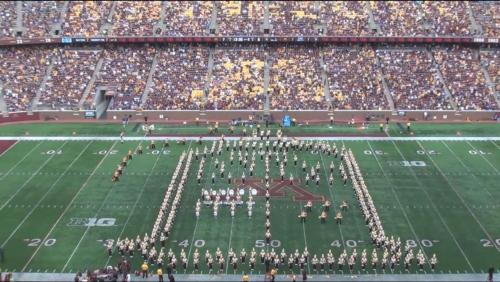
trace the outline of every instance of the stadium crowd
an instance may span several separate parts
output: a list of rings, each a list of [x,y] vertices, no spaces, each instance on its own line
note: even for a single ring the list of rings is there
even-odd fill
[[[56,110],[60,108],[70,109],[77,106],[91,78],[96,66],[101,51],[92,51],[78,50],[62,49],[56,48],[54,56],[54,64],[52,70],[49,74],[45,87],[42,91],[39,101],[39,105],[44,105]]]
[[[200,109],[203,101],[203,90],[205,86],[208,66],[208,49],[201,47],[180,47],[172,47],[161,50],[158,58],[158,62],[153,77],[153,84],[150,91],[144,108],[150,110],[191,110]]]
[[[70,1],[66,10],[64,1],[22,1],[22,22],[20,28],[26,31],[23,36],[31,38],[49,36],[53,24],[62,22],[63,35],[98,36],[104,24],[111,24],[111,35],[120,36],[151,36],[160,34],[158,23],[165,24],[163,35],[178,36],[208,35],[211,21],[215,21],[216,35],[259,35],[263,33],[261,27],[264,23],[265,9],[269,11],[270,34],[280,36],[302,36],[323,34],[318,27],[327,28],[323,33],[327,35],[354,36],[375,35],[375,26],[370,26],[370,14],[373,14],[373,24],[380,26],[380,35],[389,36],[413,36],[428,35],[451,36],[472,36],[472,22],[468,12],[472,11],[472,19],[482,27],[483,34],[492,37],[499,37],[498,16],[499,8],[494,1],[467,2],[463,1],[387,1],[327,1],[323,2],[291,1],[272,1],[265,5],[263,1],[167,1],[138,1]],[[3,1],[0,5],[0,37],[5,38],[13,37],[13,31],[16,26],[17,11],[15,2]]]
[[[314,48],[298,47],[294,48],[286,47],[281,47],[273,49],[271,62],[269,96],[271,109],[289,110],[312,109],[326,109],[327,107],[325,100],[321,78],[321,72],[319,60],[319,48]]]
[[[93,109],[97,90],[102,88],[115,97],[110,104],[110,109],[183,110],[234,110],[246,109],[263,110],[266,104],[265,79],[266,60],[269,67],[269,85],[268,92],[270,109],[313,110],[327,109],[331,105],[334,109],[355,110],[389,110],[389,102],[385,92],[391,97],[396,109],[415,110],[419,109],[438,110],[449,110],[455,105],[461,110],[492,110],[498,108],[494,95],[499,89],[498,51],[457,46],[445,47],[412,47],[396,46],[391,48],[367,46],[329,45],[322,47],[251,45],[219,45],[213,49],[213,68],[209,66],[210,48],[199,45],[183,45],[164,47],[147,45],[123,46],[107,46],[101,49],[97,48],[12,47],[0,49],[0,87],[9,112],[30,110],[33,102],[44,109],[75,109],[83,101],[84,108]],[[494,86],[490,87],[483,71],[483,65]],[[157,65],[153,68],[154,54],[157,54]],[[153,79],[145,92],[149,75]],[[98,70],[97,63],[101,58],[103,63]],[[327,91],[331,98],[331,104],[327,102]],[[323,71],[328,81],[323,81]],[[89,83],[94,75],[95,83]],[[83,97],[86,90],[89,96]],[[388,84],[386,89],[383,80]]]
[[[378,109],[388,109],[388,104],[383,92],[381,83],[376,74],[375,52],[370,46],[364,46],[360,48],[351,48],[347,47],[341,48],[337,48],[330,46],[323,49],[324,53],[324,60],[326,67],[332,104],[335,109],[355,110]]]
[[[262,1],[217,1],[215,4],[218,12],[217,16],[218,30],[218,35],[229,36],[239,36],[258,35],[262,34],[261,29],[261,25],[263,24],[264,12],[264,5]]]
[[[456,45],[451,47],[445,47],[439,46],[433,49],[434,58],[440,66],[440,70],[457,106],[461,110],[489,110],[496,109],[497,105],[492,94],[487,86],[485,77],[480,68],[479,54],[476,50]]]
[[[437,110],[450,109],[446,100],[446,96],[443,90],[443,85],[438,78],[437,72],[433,66],[432,61],[427,55],[425,50],[403,49],[392,49],[386,50],[382,49],[377,51],[386,80],[388,84],[390,93],[393,99],[396,108],[401,109],[413,110],[422,109]]]
[[[256,110],[263,109],[265,99],[263,92],[264,67],[266,56],[266,48],[261,46],[229,46],[216,49],[214,53],[214,63],[207,100],[206,109],[212,110],[217,109],[251,109]]]

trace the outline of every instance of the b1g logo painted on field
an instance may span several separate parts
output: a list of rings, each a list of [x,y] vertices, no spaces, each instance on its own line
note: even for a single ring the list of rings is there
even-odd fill
[[[108,227],[115,226],[116,220],[116,218],[71,218],[69,224],[68,222],[68,226],[76,226],[95,227]]]

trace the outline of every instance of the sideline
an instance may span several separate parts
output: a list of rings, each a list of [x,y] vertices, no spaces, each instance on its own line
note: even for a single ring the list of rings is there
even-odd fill
[[[500,141],[500,136],[480,137],[468,137],[448,136],[438,137],[434,136],[422,137],[388,137],[382,136],[378,137],[372,136],[359,136],[355,137],[351,136],[335,136],[331,137],[327,136],[302,136],[300,137],[288,137],[288,139],[309,140],[346,141]],[[120,141],[120,136],[1,136],[0,141],[12,140],[23,141]],[[199,140],[199,136],[191,136],[187,137],[179,136],[151,136],[147,137],[133,136],[131,137],[124,137],[124,141],[159,140]],[[201,140],[210,141],[219,140],[221,136],[204,136]],[[243,137],[226,136],[225,140],[239,140]],[[261,140],[250,137],[244,137],[245,140]],[[269,139],[272,140],[277,140],[275,136]]]

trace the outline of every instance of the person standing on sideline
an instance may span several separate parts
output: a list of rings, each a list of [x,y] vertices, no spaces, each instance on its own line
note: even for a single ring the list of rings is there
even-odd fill
[[[242,277],[242,281],[245,282],[249,282],[250,281],[249,276],[245,271]]]
[[[142,278],[148,278],[148,271],[149,267],[147,263],[147,261],[144,261],[142,265],[141,264]]]
[[[163,273],[162,268],[158,268],[157,270],[158,280],[159,282],[163,282],[164,281],[163,277]]]

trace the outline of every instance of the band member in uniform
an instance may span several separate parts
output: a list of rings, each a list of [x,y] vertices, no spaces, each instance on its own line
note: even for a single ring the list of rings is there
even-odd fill
[[[305,206],[307,212],[311,212],[312,210],[313,204],[311,200],[308,200]]]
[[[348,205],[346,201],[344,200],[343,200],[341,205],[340,206],[341,210],[343,211],[347,211],[348,207]]]
[[[341,224],[342,222],[342,218],[343,218],[341,213],[340,211],[336,213],[335,219],[337,224]]]
[[[435,270],[435,267],[438,261],[437,260],[436,254],[433,254],[432,258],[430,260],[432,272],[433,271]]]
[[[141,155],[143,152],[142,146],[139,144],[137,148],[137,154]]]
[[[156,149],[156,147],[153,139],[152,141],[151,139],[150,148],[152,150]]]
[[[128,152],[127,156],[128,160],[132,160],[132,150],[129,149]]]
[[[299,216],[298,217],[302,223],[305,223],[306,221],[307,214],[306,211],[302,210],[301,210],[301,212]]]
[[[328,212],[329,211],[331,206],[331,202],[328,200],[326,200],[323,205],[324,211]]]
[[[322,211],[320,216],[319,217],[321,223],[325,223],[326,222],[327,214],[325,211]]]

